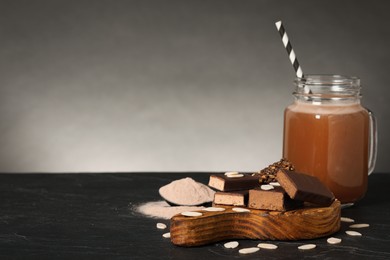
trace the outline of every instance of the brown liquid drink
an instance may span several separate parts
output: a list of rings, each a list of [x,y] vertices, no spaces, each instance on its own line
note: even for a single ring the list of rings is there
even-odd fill
[[[358,79],[331,75],[307,75],[305,79],[297,78],[296,83],[295,102],[285,109],[284,120],[284,131],[283,156],[293,164],[298,172],[306,173],[317,177],[327,186],[342,203],[354,202],[362,198],[366,193],[369,168],[373,168],[376,159],[372,154],[375,150],[370,141],[370,137],[373,120],[366,109],[360,105],[360,83]]]
[[[368,169],[368,137],[369,127],[368,112],[358,104],[340,106],[334,105],[312,105],[303,103],[298,101],[285,110],[284,157],[293,163],[297,171],[307,173],[318,177],[324,184],[328,186],[335,195],[342,203],[353,202],[362,198],[366,192],[367,187]]]

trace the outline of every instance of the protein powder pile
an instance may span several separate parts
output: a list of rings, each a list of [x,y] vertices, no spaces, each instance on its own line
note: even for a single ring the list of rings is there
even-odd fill
[[[204,207],[195,205],[199,205],[210,202],[213,200],[215,192],[207,186],[201,183],[195,181],[191,178],[188,177],[174,181],[160,188],[159,193],[166,201],[155,201],[144,203],[138,206],[136,209],[139,213],[150,217],[157,218],[169,219],[175,215],[185,211],[191,211],[203,209]],[[168,201],[172,204],[181,205],[179,206],[172,206],[165,202]]]

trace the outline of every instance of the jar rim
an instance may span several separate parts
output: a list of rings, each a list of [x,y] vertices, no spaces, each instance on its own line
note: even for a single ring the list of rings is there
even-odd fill
[[[346,86],[354,87],[352,86],[359,87],[360,85],[360,78],[354,76],[350,76],[334,74],[306,74],[308,75],[304,75],[304,77],[300,78],[301,77],[296,77],[294,82],[298,85],[312,85],[333,86]]]
[[[360,83],[360,79],[354,76],[350,76],[327,74],[308,74],[301,78],[296,78],[294,82],[296,86],[295,92],[292,93],[296,98],[301,99],[312,101],[337,100],[355,100],[361,98],[360,89],[361,91]]]

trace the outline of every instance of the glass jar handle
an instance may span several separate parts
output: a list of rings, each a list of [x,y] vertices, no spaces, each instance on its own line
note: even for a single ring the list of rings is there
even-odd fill
[[[373,171],[375,167],[377,155],[377,138],[378,140],[377,133],[377,122],[376,118],[373,113],[373,112],[368,109],[367,109],[369,117],[369,147],[368,166],[368,175],[370,175]]]

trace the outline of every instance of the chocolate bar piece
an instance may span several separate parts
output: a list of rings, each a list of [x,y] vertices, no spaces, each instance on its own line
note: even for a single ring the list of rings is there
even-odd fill
[[[292,199],[305,201],[309,202],[323,206],[327,206],[331,205],[335,198],[334,194],[316,177],[301,173],[281,169],[277,173],[276,179]]]
[[[295,209],[301,207],[303,204],[303,202],[298,200],[292,200],[287,194],[282,187],[274,187],[274,189],[268,190],[263,190],[260,188],[253,189],[249,191],[249,198],[248,207],[250,208],[267,210],[278,211],[285,211]]]
[[[242,191],[220,192],[216,192],[214,195],[214,201],[212,201],[216,204],[226,205],[239,206],[246,206],[247,204],[249,191],[248,190],[244,190]]]
[[[221,174],[217,174],[211,175],[209,181],[208,185],[211,187],[216,189],[220,191],[227,191],[248,190],[254,188],[258,186],[259,186],[259,176],[253,176],[249,174],[243,173],[241,174],[227,175]]]

